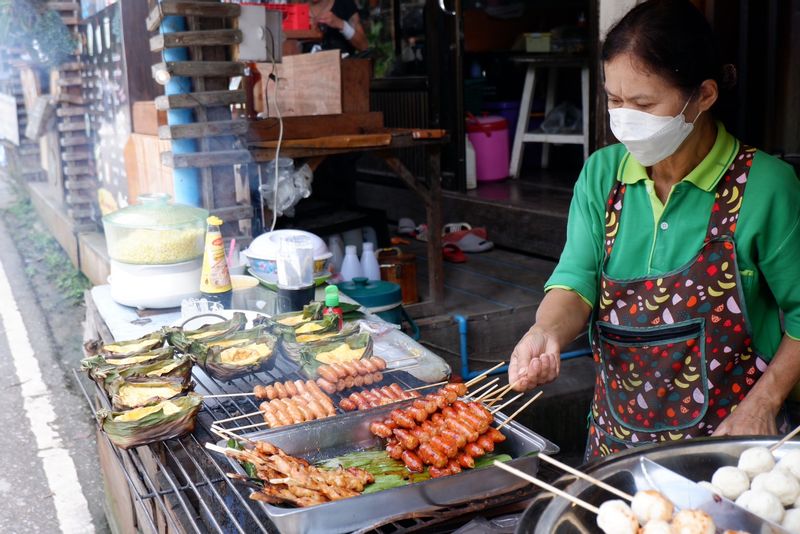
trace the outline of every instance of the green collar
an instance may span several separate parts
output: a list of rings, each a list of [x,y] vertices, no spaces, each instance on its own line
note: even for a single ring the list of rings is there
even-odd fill
[[[719,180],[731,164],[739,148],[738,140],[726,131],[722,123],[717,120],[717,136],[713,146],[707,155],[683,180],[691,183],[701,189],[710,192],[715,188]],[[633,158],[627,151],[618,168],[617,180],[627,184],[632,184],[642,180],[650,180],[646,168]]]

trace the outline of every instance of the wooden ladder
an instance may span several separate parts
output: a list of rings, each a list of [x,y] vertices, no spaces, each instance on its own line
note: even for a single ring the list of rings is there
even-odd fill
[[[188,31],[154,35],[150,40],[151,51],[161,52],[169,48],[185,47],[189,49],[190,61],[162,62],[152,66],[154,77],[160,71],[166,71],[171,76],[191,77],[193,92],[185,94],[157,96],[155,103],[158,110],[192,109],[196,123],[159,127],[159,138],[168,140],[192,138],[197,140],[199,152],[183,154],[162,153],[162,164],[174,168],[198,168],[201,174],[203,207],[226,222],[223,232],[226,237],[235,237],[240,244],[247,244],[252,238],[251,220],[253,216],[247,171],[233,167],[253,162],[251,155],[240,138],[247,132],[247,121],[232,118],[231,105],[245,104],[244,90],[228,90],[230,77],[244,75],[245,64],[231,60],[231,48],[241,42],[241,32],[233,27],[233,21],[240,13],[240,5],[205,1],[167,0],[156,5],[146,19],[148,31],[157,32],[165,16],[180,16],[186,18]]]

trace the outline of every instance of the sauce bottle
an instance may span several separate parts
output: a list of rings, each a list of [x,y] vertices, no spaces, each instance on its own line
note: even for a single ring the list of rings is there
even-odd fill
[[[201,295],[210,302],[220,302],[225,309],[230,309],[232,297],[232,285],[225,254],[224,245],[220,227],[224,221],[215,216],[209,216],[207,220],[207,227],[200,287]]]
[[[332,315],[338,318],[337,330],[341,331],[343,327],[343,312],[340,306],[339,294],[338,287],[334,285],[328,285],[325,290],[325,307],[323,311],[323,317]]]

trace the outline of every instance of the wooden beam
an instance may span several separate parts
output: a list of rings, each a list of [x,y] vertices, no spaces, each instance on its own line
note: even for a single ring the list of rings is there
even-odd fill
[[[154,52],[160,52],[168,48],[175,48],[193,46],[226,46],[238,44],[242,42],[242,34],[240,30],[228,29],[222,29],[220,30],[188,31],[163,34],[158,34],[150,38],[150,49]]]
[[[242,135],[246,133],[248,128],[248,121],[240,120],[230,120],[226,121],[204,122],[193,123],[182,125],[163,125],[158,128],[158,134],[160,139],[167,140],[187,138],[195,138],[210,137],[230,135]]]
[[[170,95],[157,96],[155,100],[155,105],[158,110],[167,110],[172,109],[217,106],[227,106],[233,104],[245,103],[246,97],[244,91],[240,90],[233,91],[223,90],[217,91],[209,91]]]
[[[229,150],[209,153],[198,153],[174,154],[171,152],[165,152],[161,154],[162,164],[174,168],[201,168],[225,165],[230,165],[248,163],[252,162],[252,158],[248,150]]]
[[[237,205],[223,208],[215,208],[210,210],[210,214],[218,217],[227,222],[237,221],[247,219],[251,219],[253,216],[253,209],[251,205]]]
[[[332,132],[341,135],[346,135],[378,133],[383,129],[383,114],[379,112],[369,112],[369,113],[284,117],[283,121],[284,131],[284,140],[297,139],[308,139],[328,135]],[[247,136],[248,141],[256,143],[277,140],[279,131],[277,118],[270,118],[249,122],[249,128]]]
[[[183,61],[179,62],[164,62],[153,65],[152,70],[153,77],[157,78],[156,74],[160,71],[166,70],[171,76],[198,77],[228,77],[242,75],[245,67],[244,63],[229,61]]]
[[[97,186],[96,180],[92,179],[83,179],[79,180],[67,180],[64,185],[66,190],[94,190]]]
[[[70,162],[88,160],[92,159],[92,154],[88,151],[82,151],[78,151],[70,152],[62,152],[61,157],[62,161],[66,162]]]
[[[80,121],[78,122],[65,122],[58,124],[58,130],[61,132],[82,131],[86,131],[86,125],[84,121]]]
[[[175,15],[189,17],[224,18],[228,18],[237,17],[241,11],[239,4],[225,4],[209,2],[195,1],[165,1],[157,4],[150,13],[146,20],[147,29],[152,32],[157,30],[164,17]]]
[[[83,145],[87,145],[91,143],[88,137],[82,136],[75,136],[71,137],[62,137],[61,142],[61,147],[69,147]]]
[[[56,112],[57,117],[65,117],[80,116],[85,114],[89,112],[89,108],[82,106],[76,106],[72,107],[60,107]]]

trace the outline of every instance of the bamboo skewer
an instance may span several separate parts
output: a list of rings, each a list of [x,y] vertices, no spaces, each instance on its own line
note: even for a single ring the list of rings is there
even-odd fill
[[[542,452],[538,453],[539,458],[577,477],[587,481],[614,494],[619,497],[628,501],[633,501],[633,496],[594,477],[571,467],[557,460]]]
[[[498,430],[502,428],[513,420],[517,416],[526,408],[543,394],[543,391],[540,391],[535,395],[516,411],[510,416],[501,424],[497,428]]]
[[[219,394],[213,395],[203,395],[204,399],[215,398],[229,398],[233,397],[252,396],[256,395],[252,392],[242,392],[240,393]]]
[[[213,425],[219,425],[219,424],[233,421],[242,419],[249,418],[260,415],[263,415],[263,412],[259,411],[252,412],[250,413],[218,420],[214,421]]]
[[[773,452],[782,446],[787,442],[800,433],[800,425],[774,445],[769,448],[770,452]]]
[[[270,425],[266,422],[262,422],[264,423],[259,423],[248,425],[226,429],[225,430],[231,433],[235,431],[247,430],[248,429],[266,426]]]
[[[470,393],[469,394],[469,395],[474,397],[477,393],[483,390],[499,380],[499,378],[495,378],[482,386],[478,388],[474,391]]]
[[[506,402],[500,406],[490,412],[493,415],[500,411],[504,408],[512,403],[524,395],[524,393],[520,393],[507,402]]]
[[[481,381],[490,373],[505,364],[505,362],[501,362],[493,367],[484,371],[472,379],[465,383],[468,388]]]
[[[435,383],[429,384],[406,390],[404,391],[408,392],[412,392],[428,388],[445,385],[449,383],[448,381],[443,381]]]
[[[493,465],[510,473],[554,494],[567,500],[595,514],[599,514],[599,508],[592,505],[555,487],[540,480],[528,474],[513,467],[509,466],[502,462],[495,460]]]
[[[212,426],[210,429],[213,432],[224,439],[231,438],[238,440],[242,440],[253,444],[257,443],[255,441],[243,436],[234,433],[226,429],[219,427]]]
[[[491,404],[489,406],[491,407],[497,400],[501,400],[517,383],[518,381],[513,382],[515,383],[510,383],[503,387],[502,393],[498,394],[499,399],[493,400]]]
[[[494,385],[488,389],[479,396],[474,398],[475,401],[481,401],[488,396],[494,394],[495,390],[499,386],[495,385]]]

